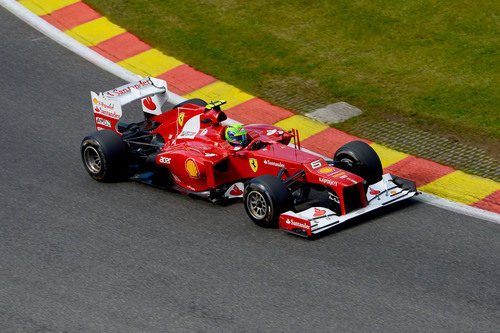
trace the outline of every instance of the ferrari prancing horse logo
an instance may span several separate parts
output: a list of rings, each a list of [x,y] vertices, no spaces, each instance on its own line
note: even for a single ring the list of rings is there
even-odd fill
[[[185,113],[183,112],[184,113],[180,113],[178,117],[178,122],[181,127],[183,126],[184,118]]]
[[[257,172],[258,166],[258,161],[254,158],[249,158],[249,163],[251,168],[253,172]]]

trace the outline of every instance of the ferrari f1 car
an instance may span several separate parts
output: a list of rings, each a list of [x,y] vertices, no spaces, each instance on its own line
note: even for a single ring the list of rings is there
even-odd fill
[[[242,199],[248,216],[259,226],[274,227],[304,237],[310,237],[362,214],[411,197],[417,193],[414,182],[387,174],[383,175],[380,159],[372,148],[362,141],[349,142],[336,151],[331,161],[300,149],[299,133],[295,130],[288,132],[274,125],[256,124],[243,126],[248,136],[248,144],[243,147],[234,147],[224,138],[228,120],[221,107],[226,101],[219,101],[208,103],[200,99],[187,100],[164,112],[162,108],[169,99],[169,92],[165,81],[153,78],[145,78],[99,94],[90,92],[97,131],[85,137],[81,145],[81,154],[85,168],[93,179],[104,182],[129,179],[156,185],[217,202]],[[122,115],[122,106],[140,99],[146,120],[128,124],[119,121]],[[301,211],[297,208],[310,200],[311,190],[324,196],[323,201],[318,199]]]

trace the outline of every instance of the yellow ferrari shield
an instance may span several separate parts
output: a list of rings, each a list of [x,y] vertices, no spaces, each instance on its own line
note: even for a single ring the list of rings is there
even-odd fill
[[[178,122],[181,127],[183,126],[184,118],[185,113],[183,112],[184,113],[180,113],[178,117]]]
[[[251,168],[253,172],[257,172],[258,166],[258,162],[257,160],[253,158],[249,158],[249,163]]]

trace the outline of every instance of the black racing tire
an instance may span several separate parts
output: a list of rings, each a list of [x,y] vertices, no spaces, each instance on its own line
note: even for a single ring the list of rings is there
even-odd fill
[[[341,167],[361,177],[367,181],[368,185],[374,184],[382,179],[383,168],[379,157],[372,147],[361,141],[353,141],[344,145],[338,149],[334,156],[334,161],[340,164]]]
[[[201,99],[197,98],[193,98],[180,103],[176,105],[171,109],[173,109],[189,104],[193,104],[199,106],[205,107],[208,103],[205,101]]]
[[[246,185],[243,200],[246,212],[254,223],[262,227],[277,227],[281,213],[290,210],[293,204],[293,199],[291,193],[281,180],[274,176],[270,175],[263,175],[250,180]]]
[[[117,181],[125,178],[128,165],[127,156],[127,146],[123,141],[120,135],[113,131],[107,129],[95,132],[87,136],[82,140],[81,147],[81,154],[83,163],[85,168],[91,177],[98,181],[107,182]]]

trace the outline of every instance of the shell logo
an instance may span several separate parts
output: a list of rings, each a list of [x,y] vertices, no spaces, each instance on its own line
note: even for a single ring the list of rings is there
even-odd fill
[[[199,172],[196,164],[194,160],[190,159],[187,159],[185,165],[186,170],[190,176],[194,178],[198,178],[199,174]]]
[[[98,100],[95,98],[94,97],[93,102],[94,104],[98,104]]]
[[[335,170],[331,167],[324,167],[320,169],[319,168],[318,172],[324,174],[330,173],[331,172]]]

